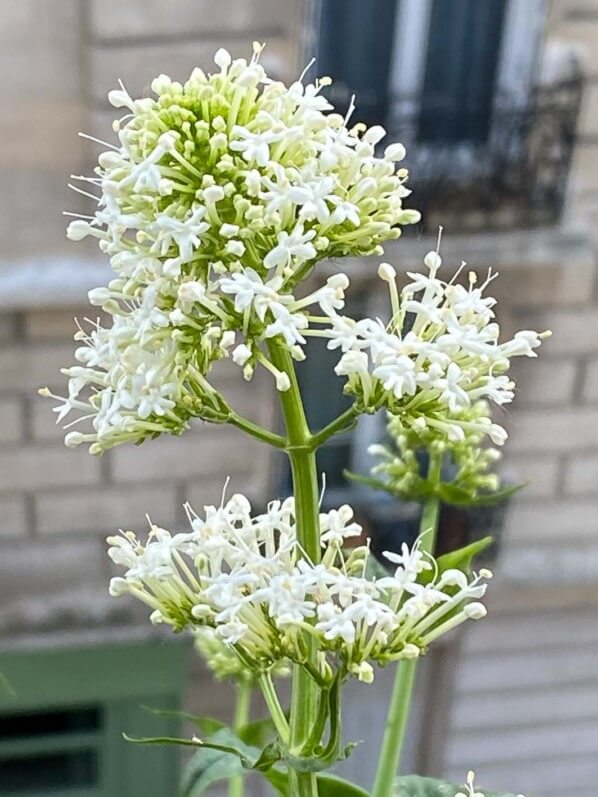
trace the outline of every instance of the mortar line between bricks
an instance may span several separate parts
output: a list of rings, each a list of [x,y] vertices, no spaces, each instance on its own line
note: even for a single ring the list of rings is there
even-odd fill
[[[243,43],[256,38],[266,41],[281,38],[286,39],[291,37],[287,28],[279,26],[255,29],[249,27],[239,30],[221,29],[207,30],[187,30],[176,33],[162,33],[137,35],[131,34],[120,36],[97,36],[91,33],[89,40],[91,46],[99,49],[110,50],[126,48],[169,45],[212,43],[224,38],[229,41],[239,42]]]

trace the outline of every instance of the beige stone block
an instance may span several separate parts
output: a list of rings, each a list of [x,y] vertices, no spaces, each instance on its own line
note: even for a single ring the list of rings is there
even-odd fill
[[[37,494],[35,499],[38,530],[41,534],[67,532],[100,532],[104,535],[114,533],[120,528],[137,530],[143,535],[148,529],[146,514],[150,516],[154,523],[172,529],[175,521],[176,491],[174,485],[163,483],[132,488],[109,487],[99,487],[91,489],[66,490]]]
[[[10,101],[11,112],[0,116],[0,138],[3,143],[0,153],[0,167],[9,168],[38,169],[61,175],[65,183],[69,174],[79,166],[86,145],[78,135],[83,126],[86,113],[84,105],[78,100],[56,100],[51,97],[22,97]]]
[[[152,43],[144,46],[130,45],[119,47],[96,47],[91,52],[91,95],[99,102],[105,103],[108,91],[115,87],[118,79],[122,77],[129,92],[134,96],[150,94],[150,82],[156,76],[165,73],[178,80],[185,80],[195,66],[199,66],[208,70],[213,70],[213,56],[219,46],[225,46],[235,57],[251,55],[251,44],[246,40],[231,40],[225,39],[214,41]],[[288,80],[292,73],[293,46],[286,39],[272,38],[261,60],[265,68],[276,78]]]
[[[586,371],[583,389],[583,397],[586,402],[594,402],[598,401],[598,359],[589,361],[586,367]]]
[[[124,4],[115,0],[91,0],[90,23],[94,36],[104,39],[134,38],[201,35],[241,33],[247,42],[257,37],[260,41],[275,35],[295,24],[299,3],[295,0],[228,0],[224,3],[218,3],[211,0],[171,0],[167,5],[161,0],[129,0]]]
[[[573,797],[594,797],[594,789],[585,787],[595,782],[598,775],[598,759],[592,755],[554,755],[538,761],[515,761],[479,764],[472,760],[471,765],[477,774],[476,783],[491,786],[494,793],[512,793],[513,783],[524,795],[542,795],[542,797]],[[457,768],[443,771],[443,775],[449,782],[460,783],[463,779],[463,768]],[[548,706],[554,705],[550,697],[544,693],[540,696]],[[527,692],[517,695],[525,706]],[[492,708],[495,699],[488,702]],[[561,707],[555,705],[555,714]],[[493,716],[491,707],[487,716]]]
[[[74,353],[75,343],[71,345],[49,345],[41,344],[33,346],[20,345],[8,346],[0,350],[0,391],[15,391],[19,390],[33,394],[40,387],[47,385],[51,387],[56,385],[64,387],[66,377],[60,373],[60,368],[68,366],[74,362]]]
[[[595,454],[587,455],[575,454],[567,466],[565,473],[565,489],[568,494],[573,495],[581,495],[585,494],[598,495],[598,450]],[[598,438],[595,442],[598,449]]]
[[[38,395],[34,394],[31,400],[30,407],[31,427],[33,440],[52,442],[58,445],[63,442],[66,432],[63,430],[62,425],[57,424],[57,414],[53,410],[59,403],[50,398],[45,398]],[[76,411],[73,410],[71,414],[64,419],[63,423],[68,423],[76,418]],[[59,394],[66,394],[66,377],[64,377],[65,381]],[[83,425],[81,429],[83,432]]]
[[[35,309],[25,313],[25,334],[28,339],[36,342],[40,341],[45,342],[51,340],[68,342],[73,346],[78,344],[72,343],[74,335],[77,329],[74,318],[89,315],[90,308],[78,306],[80,307],[53,309]]]
[[[266,447],[241,432],[220,426],[206,425],[203,434],[185,434],[180,438],[165,436],[153,441],[148,441],[141,446],[120,446],[113,451],[113,477],[115,482],[141,482],[158,479],[192,480],[196,478],[210,477],[223,483],[227,475],[233,476],[246,474],[264,466]]]
[[[0,313],[0,343],[3,346],[9,342],[13,341],[15,337],[16,327],[16,320],[13,313]]]
[[[507,521],[508,541],[510,545],[527,546],[553,542],[564,547],[574,547],[582,541],[588,542],[596,539],[598,534],[598,494],[591,498],[581,498],[551,502],[528,502],[520,500],[515,503],[508,513]]]
[[[35,169],[21,167],[5,166],[0,169],[0,185],[10,186],[10,191],[3,191],[0,195],[0,241],[3,259],[12,258],[16,260],[66,255],[72,256],[74,244],[65,238],[66,223],[63,210],[80,212],[82,205],[80,198],[67,188],[68,175],[72,172],[79,172],[83,169],[75,153],[68,166],[56,169]],[[77,244],[80,253],[85,248]]]
[[[241,493],[247,496],[252,503],[256,512],[263,511],[265,504],[275,496],[268,493],[268,471],[264,469],[258,472],[232,476],[226,487],[225,498],[229,498],[236,493]],[[188,501],[199,515],[205,505],[219,505],[222,498],[225,481],[221,478],[208,477],[185,484],[182,491],[185,501]]]
[[[559,469],[559,461],[556,456],[516,457],[509,456],[504,465],[504,473],[509,476],[509,481],[516,483],[526,482],[526,486],[522,489],[518,500],[530,499],[553,496],[557,489]]]
[[[3,99],[30,95],[42,99],[50,97],[80,97],[80,40],[81,32],[80,19],[81,7],[78,0],[62,0],[58,3],[47,3],[42,0],[19,0],[18,3],[0,3],[0,67],[3,74],[11,77],[3,81],[1,90]]]
[[[530,264],[522,261],[521,265],[508,271],[501,271],[499,279],[491,285],[490,294],[495,296],[499,303],[499,312],[506,307],[520,311],[528,308],[533,309],[543,305],[555,305],[586,304],[590,302],[596,269],[594,255],[590,257],[579,257],[574,264],[575,278],[571,278],[571,261],[565,257],[560,263]],[[486,278],[482,268],[479,272],[481,279]]]
[[[23,536],[28,532],[26,516],[25,499],[21,496],[0,496],[0,538]]]
[[[543,357],[541,352],[540,359],[524,358],[514,358],[511,372],[516,383],[516,406],[545,406],[566,404],[572,399],[575,386],[575,378],[578,365],[574,359]]]
[[[15,399],[0,400],[0,443],[10,443],[18,441],[23,436],[23,422],[22,409],[20,403]]]
[[[565,409],[553,410],[521,411],[514,413],[510,424],[509,453],[557,452],[570,452],[595,447],[598,440],[598,409],[572,407]]]
[[[98,459],[91,456],[84,450],[71,451],[58,444],[53,446],[3,447],[0,451],[0,491],[35,491],[39,489],[70,485],[74,486],[95,484],[100,478],[100,465]]]
[[[598,146],[593,139],[588,136],[587,140],[581,139],[575,149],[569,177],[568,194],[569,197],[576,194],[595,193],[598,191],[597,177],[596,179],[598,164]]]
[[[548,328],[552,330],[552,337],[543,343],[543,355],[574,355],[598,352],[598,307],[589,308],[553,310],[535,313],[530,313],[526,320],[526,326],[540,330]]]

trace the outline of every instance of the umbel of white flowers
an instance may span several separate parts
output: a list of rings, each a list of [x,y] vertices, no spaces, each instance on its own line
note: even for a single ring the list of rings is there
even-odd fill
[[[469,619],[479,619],[487,613],[479,600],[485,593],[489,570],[470,577],[458,569],[440,571],[434,558],[422,551],[418,541],[410,551],[404,544],[400,554],[387,552],[384,557],[395,566],[394,573],[374,580],[365,577],[369,548],[361,546],[344,553],[345,541],[362,533],[349,505],[320,515],[322,561],[315,565],[302,556],[296,533],[293,498],[272,502],[265,513],[253,517],[248,499],[238,493],[220,507],[206,506],[201,518],[187,505],[192,532],[173,535],[153,525],[145,545],[131,531],[109,538],[109,555],[116,564],[127,568],[124,576],[111,579],[111,595],[132,594],[152,608],[151,621],[170,624],[177,630],[206,626],[212,628],[216,638],[226,643],[251,671],[262,672],[290,660],[316,669],[312,674],[317,680],[330,682],[337,672],[371,682],[374,676],[373,664],[419,657],[435,639]],[[317,647],[317,665],[312,665],[307,656],[310,639]]]
[[[392,318],[387,325],[379,319],[366,318],[358,321],[336,313],[325,319],[319,319],[322,329],[311,333],[329,338],[328,349],[339,349],[341,356],[335,370],[338,375],[347,377],[345,392],[355,397],[362,412],[374,412],[383,407],[404,429],[429,444],[435,440],[462,443],[469,436],[489,436],[495,445],[502,445],[508,437],[504,428],[492,421],[489,414],[489,402],[500,406],[512,401],[514,384],[507,373],[513,356],[537,357],[535,350],[550,332],[518,331],[512,340],[499,342],[500,330],[492,309],[497,300],[484,294],[485,287],[497,276],[490,273],[481,287],[476,287],[476,274],[470,271],[468,287],[455,282],[465,264],[446,283],[437,276],[442,262],[437,251],[431,251],[424,259],[426,273],[408,273],[408,280],[399,293],[396,281],[396,271],[390,264],[382,263],[377,274],[388,284]]]
[[[382,127],[348,126],[353,108],[342,118],[320,92],[330,79],[304,85],[301,79],[289,86],[269,78],[258,60],[261,47],[256,45],[252,60],[234,59],[223,49],[215,54],[218,71],[211,76],[196,68],[183,85],[162,74],[151,83],[155,98],[132,99],[123,86],[108,95],[112,105],[127,112],[113,125],[120,141],[101,153],[94,177],[73,176],[85,189],[72,186],[98,203],[94,214],[71,222],[67,235],[75,241],[93,235],[116,273],[110,285],[90,291],[90,302],[112,317],[108,327],[98,321],[78,331],[77,365],[63,371],[69,377],[68,396],[59,399],[58,420],[74,410],[91,422],[91,431],[70,433],[65,440],[70,447],[87,441],[93,454],[126,441],[139,441],[162,432],[180,433],[192,417],[224,422],[229,409],[207,379],[215,361],[231,356],[249,379],[258,364],[272,372],[279,390],[289,389],[288,376],[276,369],[263,349],[263,342],[274,338],[288,348],[295,359],[301,359],[312,305],[327,317],[342,308],[347,278],[338,274],[311,295],[298,298],[294,293],[319,260],[335,256],[382,253],[381,243],[400,236],[400,226],[420,220],[419,212],[403,208],[407,171],[394,165],[406,154],[401,144],[391,144],[378,156],[378,146],[385,133]]]

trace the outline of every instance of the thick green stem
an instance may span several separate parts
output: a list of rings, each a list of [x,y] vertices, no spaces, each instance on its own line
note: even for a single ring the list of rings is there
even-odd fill
[[[417,667],[417,660],[405,660],[398,664],[376,776],[371,797],[391,797],[393,790],[393,784],[397,775],[406,732]],[[433,494],[424,503],[420,522],[421,550],[431,554],[434,550],[438,526],[440,498]],[[442,456],[431,452],[428,476],[429,481],[436,485],[440,482]]]
[[[281,406],[287,434],[287,448],[292,474],[298,540],[302,553],[314,563],[320,561],[319,498],[315,453],[292,358],[286,349],[270,340],[269,347],[270,358],[275,367],[287,374],[290,382],[290,389],[280,393]],[[295,665],[293,675],[290,720],[290,749],[298,755],[308,740],[316,716],[318,701],[318,687],[303,666]],[[315,777],[309,773],[293,772],[291,794],[303,797],[317,797],[317,785]],[[313,645],[309,644],[312,649],[307,654],[315,665]]]
[[[251,693],[251,687],[249,683],[245,681],[239,681],[236,687],[236,697],[233,727],[236,734],[249,722]],[[244,778],[242,775],[230,779],[229,784],[228,793],[229,797],[243,797],[244,789]]]

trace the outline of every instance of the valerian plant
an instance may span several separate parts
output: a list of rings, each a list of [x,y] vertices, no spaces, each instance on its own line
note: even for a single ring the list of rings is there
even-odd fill
[[[394,267],[383,263],[377,272],[389,292],[389,320],[353,318],[343,312],[350,276],[337,272],[309,292],[303,286],[322,259],[382,253],[385,242],[399,237],[402,226],[419,221],[419,212],[403,206],[408,194],[402,144],[381,145],[385,130],[351,123],[352,106],[344,117],[334,112],[321,90],[331,81],[285,85],[269,78],[259,62],[259,45],[249,63],[218,50],[214,75],[195,69],[183,85],[162,74],[152,82],[153,98],[133,99],[122,85],[108,97],[124,115],[113,124],[119,142],[105,145],[93,177],[76,176],[77,188],[96,202],[94,214],[71,221],[67,235],[75,241],[91,235],[110,260],[115,278],[88,295],[108,320],[77,329],[76,365],[65,369],[69,387],[55,409],[61,422],[69,416],[66,446],[85,444],[97,455],[116,445],[185,432],[193,419],[234,426],[289,456],[294,493],[256,513],[245,496],[237,494],[199,512],[187,505],[188,530],[174,532],[152,525],[145,540],[129,530],[109,538],[109,556],[123,571],[109,586],[113,596],[131,595],[148,605],[151,621],[194,634],[213,672],[247,687],[260,686],[270,713],[272,732],[264,747],[249,722],[247,689],[241,691],[234,731],[218,727],[202,739],[171,740],[197,748],[190,793],[199,794],[218,778],[231,777],[231,794],[241,794],[245,770],[261,772],[279,793],[304,797],[367,794],[360,788],[326,772],[352,751],[341,736],[342,686],[350,677],[371,684],[380,665],[399,665],[373,795],[448,794],[451,787],[423,779],[396,778],[416,663],[436,639],[467,621],[483,618],[488,570],[471,571],[475,546],[434,559],[439,500],[448,487],[469,501],[498,487],[490,468],[508,435],[491,417],[492,405],[504,405],[514,398],[509,368],[513,356],[535,357],[543,335],[524,330],[503,343],[486,282],[443,280],[438,250],[425,255],[422,272],[410,273],[400,286]],[[378,448],[384,484],[398,495],[413,494],[424,503],[421,534],[413,547],[384,553],[386,570],[373,578],[368,545],[347,546],[363,533],[347,504],[322,513],[315,460],[317,450],[334,435],[350,429],[360,414],[386,411],[399,453]],[[335,368],[352,400],[351,408],[320,430],[309,429],[295,369],[309,337],[321,337],[339,357]],[[249,382],[258,367],[269,371],[280,400],[284,431],[263,428],[237,413],[212,380],[221,360],[232,359]],[[274,676],[293,670],[290,708],[282,707]],[[441,474],[448,459],[458,468],[452,486]],[[427,471],[422,474],[416,454],[426,452]],[[477,795],[470,776],[465,790]]]

